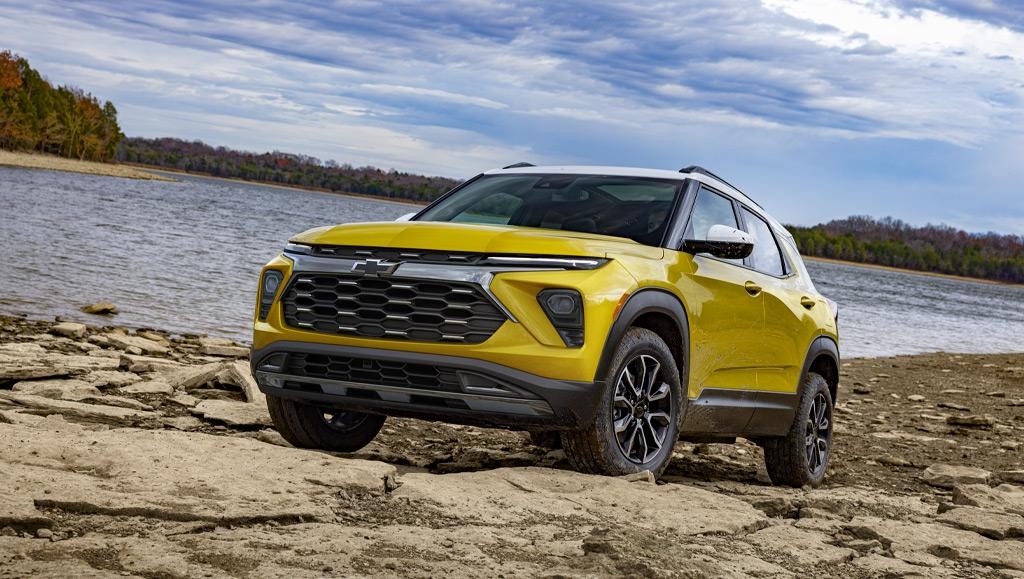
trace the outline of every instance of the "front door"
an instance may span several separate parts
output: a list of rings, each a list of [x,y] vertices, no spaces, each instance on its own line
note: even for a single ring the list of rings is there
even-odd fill
[[[689,398],[698,398],[705,389],[753,390],[757,389],[757,370],[764,365],[764,297],[760,288],[752,282],[752,272],[739,260],[725,260],[703,254],[694,256],[680,253],[681,270],[685,269],[677,279],[682,294],[690,297],[687,303],[690,329],[690,365]],[[717,225],[740,228],[732,199],[703,187],[698,192],[684,235],[684,239],[706,239],[710,226]]]

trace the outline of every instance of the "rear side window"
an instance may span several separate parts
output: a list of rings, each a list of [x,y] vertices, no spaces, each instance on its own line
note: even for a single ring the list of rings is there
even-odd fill
[[[703,241],[707,239],[708,232],[713,225],[723,225],[734,228],[738,228],[737,220],[731,200],[702,187],[698,192],[688,225],[683,238]]]
[[[751,267],[755,270],[775,276],[785,276],[785,265],[779,248],[768,224],[761,218],[746,208],[741,207],[745,225],[745,230],[755,238],[754,250],[748,258]]]

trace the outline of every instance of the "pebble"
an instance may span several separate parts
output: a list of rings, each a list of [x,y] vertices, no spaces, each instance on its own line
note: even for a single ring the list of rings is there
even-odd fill
[[[926,397],[922,395],[918,394],[908,395],[907,399],[910,401],[918,402],[923,401],[927,398]]]
[[[45,528],[41,528],[36,530],[36,537],[43,539],[51,539],[53,536],[53,532],[49,529]]]

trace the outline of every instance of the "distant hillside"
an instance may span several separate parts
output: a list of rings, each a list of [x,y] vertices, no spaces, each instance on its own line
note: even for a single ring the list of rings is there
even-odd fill
[[[879,220],[866,216],[854,216],[809,227],[787,226],[794,236],[802,254],[858,262],[1016,283],[1024,283],[1024,238],[1018,235],[982,234],[969,233],[944,225],[930,225],[915,227],[889,217]]]
[[[9,51],[1,51],[0,56],[0,149],[43,152],[81,160],[106,161],[111,159],[122,136],[117,120],[117,111],[110,101],[102,103],[92,95],[74,87],[66,86],[54,87],[37,71],[30,67],[28,61]]]
[[[133,137],[123,140],[116,156],[120,161],[206,174],[213,176],[274,183],[416,201],[430,201],[455,186],[459,181],[441,177],[432,177],[368,167],[357,167],[332,161],[322,162],[314,157],[278,152],[255,153],[211,146],[199,141],[188,141],[171,138],[146,139]]]

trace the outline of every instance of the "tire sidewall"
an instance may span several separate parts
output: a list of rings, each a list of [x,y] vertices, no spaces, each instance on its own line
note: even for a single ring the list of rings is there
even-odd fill
[[[828,471],[834,451],[834,405],[827,381],[821,376],[811,372],[806,380],[799,410],[794,425],[794,438],[793,443],[798,445],[801,466],[804,470],[808,484],[815,487],[821,484]],[[829,415],[828,440],[828,451],[826,455],[824,466],[816,476],[810,470],[806,452],[806,448],[803,444],[805,423],[808,419],[811,406],[816,397],[823,392],[828,405]]]
[[[606,450],[606,457],[609,464],[615,471],[625,474],[649,470],[658,476],[668,466],[679,431],[679,426],[685,405],[676,361],[670,349],[660,337],[652,331],[641,328],[631,328],[625,335],[617,348],[613,361],[605,378],[605,391],[597,417],[596,431]],[[657,454],[650,460],[642,465],[629,460],[621,451],[614,431],[613,420],[613,401],[617,379],[627,363],[643,353],[655,357],[661,365],[659,378],[670,385],[671,405],[671,418],[665,442]]]

